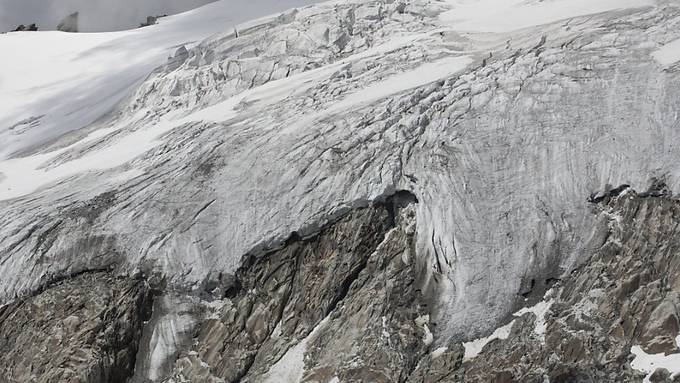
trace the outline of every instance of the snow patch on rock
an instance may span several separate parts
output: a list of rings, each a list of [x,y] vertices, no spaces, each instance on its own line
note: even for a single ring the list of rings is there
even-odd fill
[[[659,368],[664,368],[670,372],[672,377],[680,376],[680,353],[665,355],[664,353],[654,354],[647,354],[639,345],[631,346],[631,353],[635,355],[635,359],[630,363],[632,368],[648,374],[643,381],[645,383],[650,383],[652,374]],[[680,349],[680,334],[676,338],[676,344]]]
[[[463,361],[467,361],[472,359],[479,355],[479,354],[487,344],[493,340],[498,339],[504,340],[508,338],[512,327],[515,321],[516,320],[512,320],[511,322],[503,326],[498,328],[489,336],[473,340],[472,341],[463,343],[465,350],[464,354]]]
[[[327,316],[315,327],[309,335],[295,346],[287,351],[281,359],[269,369],[267,373],[260,379],[264,383],[296,383],[301,381],[304,373],[304,357],[307,350],[307,345],[315,340],[319,331],[325,327],[329,320],[330,316]]]
[[[554,302],[554,298],[550,298],[539,302],[533,306],[523,308],[512,314],[515,317],[520,317],[527,313],[532,313],[535,317],[535,324],[533,332],[543,343],[547,326],[545,322],[545,316],[550,310],[550,308]],[[488,343],[495,339],[499,339],[504,340],[508,338],[515,319],[514,319],[507,324],[498,328],[489,336],[463,343],[465,350],[464,361],[472,359],[477,356]],[[547,298],[553,296],[553,291],[549,290],[545,295]]]
[[[440,347],[434,350],[431,354],[431,358],[433,359],[437,358],[442,355],[442,354],[448,350],[448,348],[444,346],[445,347]]]
[[[520,310],[513,314],[514,316],[519,317],[527,313],[532,313],[535,317],[535,326],[533,331],[543,342],[547,326],[545,322],[545,316],[550,310],[550,308],[554,302],[553,297],[547,301],[543,300],[539,302],[535,305],[531,307],[527,307]]]

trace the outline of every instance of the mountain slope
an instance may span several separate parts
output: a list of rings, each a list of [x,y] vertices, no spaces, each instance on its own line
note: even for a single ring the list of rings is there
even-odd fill
[[[602,229],[591,204],[620,184],[646,191],[652,179],[677,194],[679,169],[677,45],[680,8],[664,1],[557,1],[330,2],[287,12],[224,31],[176,52],[122,98],[93,103],[109,111],[84,129],[50,129],[52,142],[40,144],[22,132],[0,163],[0,303],[32,295],[73,274],[105,269],[121,278],[142,274],[159,296],[139,348],[137,378],[212,381],[264,381],[288,374],[293,381],[403,381],[437,373],[422,369],[441,362],[454,380],[491,381],[489,368],[481,364],[463,373],[462,344],[490,334],[523,307],[541,300],[544,292],[579,268],[590,267]],[[163,26],[187,37],[192,26],[225,4],[217,3]],[[563,377],[580,381],[622,378],[593,375],[587,362],[583,371]],[[515,364],[499,382],[520,379],[521,364]],[[624,355],[633,344],[626,344],[617,362],[635,376]],[[530,372],[540,380],[553,366],[537,359],[544,369]],[[87,107],[89,100],[67,99],[68,108]],[[447,346],[446,359],[425,356]],[[116,82],[118,74],[114,67],[105,81]],[[122,46],[137,42],[131,32]],[[51,126],[37,122],[36,133]],[[515,343],[516,323],[508,337]],[[29,105],[39,114],[41,102]],[[559,299],[575,304],[568,294]]]

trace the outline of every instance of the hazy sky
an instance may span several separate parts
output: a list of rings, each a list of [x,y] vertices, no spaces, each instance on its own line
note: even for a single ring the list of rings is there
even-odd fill
[[[171,14],[182,12],[213,1],[214,0],[0,0],[0,31],[5,31],[13,29],[20,24],[37,23],[41,30],[52,30],[67,15],[76,11],[80,12],[79,22],[81,31],[91,32],[96,31],[107,31],[125,29],[136,27],[150,15]]]

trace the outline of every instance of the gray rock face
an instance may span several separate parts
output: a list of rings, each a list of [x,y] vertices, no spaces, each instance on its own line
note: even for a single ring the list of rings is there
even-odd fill
[[[76,33],[79,31],[78,24],[79,12],[74,12],[63,19],[57,26],[57,30],[64,32]]]
[[[124,382],[132,373],[144,322],[151,313],[149,291],[144,281],[113,277],[107,271],[84,273],[49,286],[33,297],[15,302],[0,308],[0,381],[10,383],[34,382],[39,383],[61,382],[84,383]]]
[[[0,308],[0,348],[7,350],[0,362],[7,381],[121,382],[135,374],[130,382],[418,382],[614,382],[643,380],[645,374],[633,368],[635,346],[650,354],[676,354],[679,350],[675,340],[680,334],[680,234],[680,202],[657,184],[648,192],[639,194],[624,186],[591,198],[590,207],[595,222],[583,261],[561,279],[543,282],[552,286],[545,296],[526,294],[529,308],[514,314],[506,336],[489,340],[472,355],[461,338],[440,346],[433,343],[438,324],[433,319],[432,291],[422,291],[425,264],[416,255],[416,198],[402,191],[382,201],[349,211],[318,231],[303,238],[295,233],[277,249],[257,249],[246,255],[235,275],[215,274],[206,279],[199,291],[167,292],[156,299],[153,316],[146,281],[112,277],[108,272],[85,273],[49,287],[33,297]],[[673,375],[662,367],[649,373],[650,382],[673,382]]]
[[[13,30],[13,32],[33,31],[38,31],[38,28],[36,24],[34,23],[33,23],[29,25],[24,25],[22,24]]]
[[[414,257],[415,214],[412,195],[405,193],[390,198],[386,203],[359,209],[351,212],[312,237],[291,237],[280,250],[248,255],[234,277],[222,277],[210,282],[209,289],[220,298],[212,317],[203,321],[192,349],[178,360],[172,376],[167,382],[192,381],[258,382],[263,381],[329,381],[336,377],[344,381],[403,381],[432,342],[427,298],[417,287],[423,274],[422,267]]]

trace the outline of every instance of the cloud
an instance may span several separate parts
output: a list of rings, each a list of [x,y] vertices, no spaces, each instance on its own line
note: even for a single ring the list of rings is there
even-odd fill
[[[10,30],[21,24],[37,23],[41,30],[53,30],[59,22],[67,15],[76,11],[80,12],[80,29],[87,32],[104,31],[127,29],[136,27],[150,15],[173,14],[185,11],[208,3],[214,0],[48,0],[0,0],[0,31]]]

